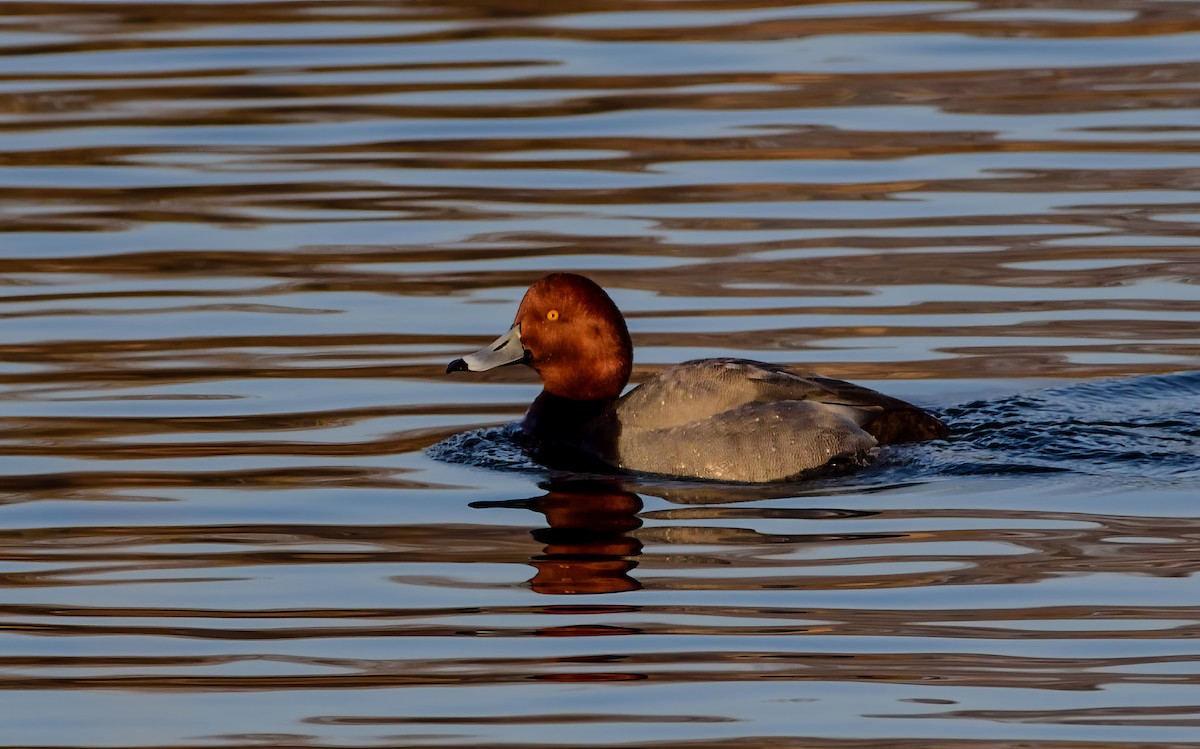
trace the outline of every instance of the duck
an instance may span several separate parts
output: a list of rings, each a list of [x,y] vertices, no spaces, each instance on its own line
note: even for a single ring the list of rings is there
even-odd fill
[[[945,438],[950,431],[938,417],[912,404],[853,383],[796,371],[782,365],[740,358],[710,358],[686,361],[659,372],[624,394],[633,365],[633,346],[624,317],[607,293],[594,281],[575,273],[555,272],[540,278],[527,289],[510,328],[488,346],[449,362],[445,372],[482,372],[508,365],[525,364],[537,372],[543,387],[520,422],[519,435],[540,459],[600,470],[688,479],[757,484],[802,479],[836,467],[868,464],[880,445]]]

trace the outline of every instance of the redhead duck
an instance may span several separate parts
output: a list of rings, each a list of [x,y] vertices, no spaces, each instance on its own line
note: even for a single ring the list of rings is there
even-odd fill
[[[863,461],[878,445],[945,437],[949,430],[942,422],[914,405],[850,383],[792,371],[779,365],[734,358],[691,360],[662,371],[622,397],[632,369],[632,344],[623,316],[608,295],[593,281],[572,273],[553,273],[538,280],[526,292],[511,328],[487,347],[449,363],[447,372],[488,370],[508,364],[525,363],[539,373],[543,388],[524,418],[520,430],[542,457],[570,457],[626,471],[735,482],[760,483],[796,478],[822,468]]]

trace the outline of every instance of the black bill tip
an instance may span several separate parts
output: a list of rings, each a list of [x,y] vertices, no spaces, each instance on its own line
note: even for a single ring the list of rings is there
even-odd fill
[[[464,359],[459,358],[452,361],[447,365],[446,370],[447,374],[459,371],[467,371],[468,367]]]

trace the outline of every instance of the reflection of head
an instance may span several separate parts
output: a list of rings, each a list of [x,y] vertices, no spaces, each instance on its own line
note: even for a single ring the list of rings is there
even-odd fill
[[[532,509],[545,515],[550,531],[576,531],[595,535],[618,534],[634,530],[642,526],[637,514],[644,507],[638,495],[624,490],[611,483],[603,481],[561,481],[541,485],[548,490],[546,494],[533,500]]]
[[[627,573],[637,567],[636,561],[627,561],[616,556],[607,558],[597,556],[580,557],[576,549],[570,554],[552,553],[549,545],[546,555],[530,562],[537,572],[529,582],[530,588],[537,593],[552,595],[579,595],[623,592],[641,589],[641,584]],[[633,540],[629,539],[637,548],[621,550],[621,554],[636,554],[640,552],[640,544]]]
[[[634,558],[641,553],[641,542],[625,534],[640,527],[642,521],[636,516],[643,506],[640,497],[607,481],[554,481],[540,486],[548,491],[543,496],[512,502],[473,502],[474,507],[522,507],[544,514],[548,526],[531,532],[532,537],[544,545],[541,553],[531,557],[530,562],[537,572],[529,584],[535,592],[558,595],[593,594],[619,592],[640,589],[640,584],[627,574],[638,565]]]

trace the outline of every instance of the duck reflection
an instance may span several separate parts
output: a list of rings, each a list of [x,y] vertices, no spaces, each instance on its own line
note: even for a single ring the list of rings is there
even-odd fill
[[[750,529],[695,525],[696,520],[769,517],[810,520],[843,519],[873,515],[870,511],[810,507],[740,511],[730,506],[762,499],[803,496],[805,492],[795,485],[762,486],[632,480],[628,477],[600,478],[557,478],[537,485],[547,493],[526,499],[472,502],[471,508],[508,508],[530,510],[543,514],[548,526],[530,531],[530,536],[543,547],[541,553],[530,556],[527,563],[537,571],[528,584],[535,592],[557,595],[599,594],[638,590],[644,586],[630,574],[636,569],[645,543],[664,546],[701,544],[733,547],[768,546],[775,550],[779,544],[854,542],[892,538],[897,534],[768,534]],[[685,507],[657,512],[657,518],[686,522],[641,530],[642,494],[657,497]],[[688,587],[697,581],[679,580],[669,583],[659,580],[658,584]],[[714,561],[721,565],[734,564],[734,559],[722,557]],[[821,497],[837,493],[825,486]]]
[[[637,514],[643,507],[640,497],[608,481],[553,481],[539,486],[547,491],[541,496],[518,500],[473,502],[471,506],[477,508],[507,507],[532,510],[544,515],[548,526],[529,532],[535,540],[544,545],[542,553],[532,556],[529,563],[537,572],[529,584],[535,592],[558,595],[601,594],[641,589],[640,583],[628,574],[637,566],[636,557],[641,554],[642,543],[628,534],[643,524]]]

